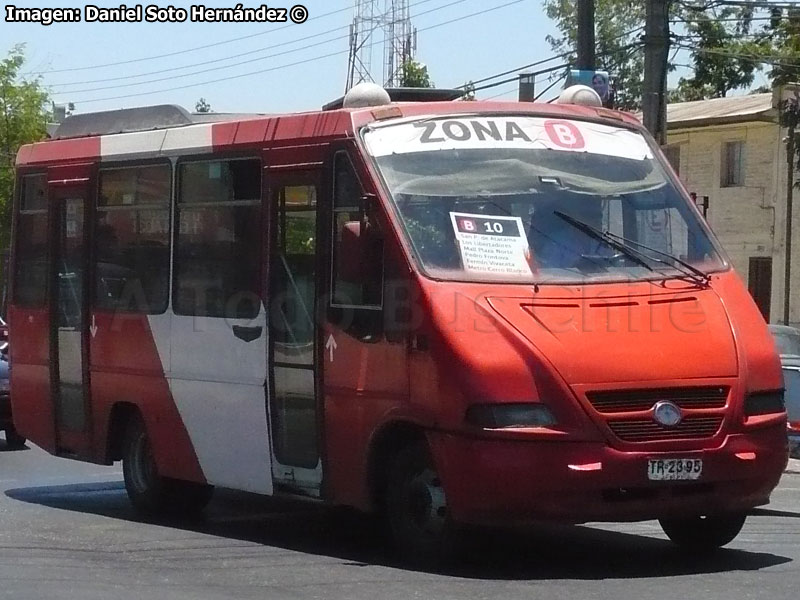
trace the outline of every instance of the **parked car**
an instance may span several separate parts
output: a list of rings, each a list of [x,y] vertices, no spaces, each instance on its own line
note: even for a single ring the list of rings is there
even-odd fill
[[[781,360],[786,390],[785,399],[788,418],[788,431],[792,458],[800,458],[800,330],[792,327],[777,325],[769,325],[770,330],[774,336]]]

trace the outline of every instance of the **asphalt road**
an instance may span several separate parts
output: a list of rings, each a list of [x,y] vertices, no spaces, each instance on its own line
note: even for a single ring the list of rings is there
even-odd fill
[[[742,600],[753,598],[797,598],[800,591],[800,474],[786,474],[769,507],[755,512],[731,547],[705,559],[682,555],[667,542],[656,523],[570,527],[543,527],[530,531],[479,533],[470,542],[469,559],[446,574],[406,570],[393,559],[374,520],[340,510],[322,509],[310,504],[284,503],[246,494],[224,491],[217,494],[203,522],[141,522],[127,504],[119,468],[105,468],[51,457],[35,447],[13,453],[0,443],[0,598],[107,600],[142,598],[162,600],[219,598],[380,600],[387,599],[511,599],[674,598]]]

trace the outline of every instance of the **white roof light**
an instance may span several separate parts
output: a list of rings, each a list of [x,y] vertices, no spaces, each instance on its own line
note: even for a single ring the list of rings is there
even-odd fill
[[[588,86],[584,85],[573,85],[562,91],[556,102],[559,104],[571,104],[595,107],[602,107],[603,105],[601,98],[595,90]]]
[[[388,105],[391,101],[389,94],[379,85],[369,82],[362,82],[350,89],[345,96],[343,102],[343,108],[359,108]]]

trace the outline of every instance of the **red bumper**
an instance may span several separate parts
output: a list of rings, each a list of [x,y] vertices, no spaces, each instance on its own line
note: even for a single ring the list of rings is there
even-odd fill
[[[470,439],[451,434],[431,433],[430,438],[453,518],[461,522],[487,524],[516,523],[546,519],[577,523],[591,521],[633,521],[664,517],[747,510],[767,503],[787,464],[788,454],[785,426],[728,436],[721,447],[696,451],[657,451],[621,452],[601,443]],[[647,475],[648,458],[703,458],[703,473],[698,481],[649,481]],[[601,470],[571,470],[570,465],[586,465],[601,462]]]

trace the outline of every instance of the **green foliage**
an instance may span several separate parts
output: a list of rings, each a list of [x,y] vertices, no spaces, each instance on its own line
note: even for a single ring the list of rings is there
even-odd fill
[[[596,44],[596,64],[598,69],[608,71],[619,84],[616,94],[616,104],[619,109],[634,110],[640,108],[642,89],[642,75],[644,68],[644,56],[639,39],[641,35],[644,22],[644,3],[639,0],[595,0]],[[571,53],[566,60],[574,64],[577,35],[577,0],[544,0],[544,6],[547,16],[556,22],[560,35],[546,37],[553,51],[559,54]]]
[[[669,100],[673,102],[696,100],[726,96],[731,91],[750,88],[760,64],[758,60],[772,53],[793,63],[800,63],[800,9],[771,9],[779,14],[762,33],[754,28],[754,16],[764,16],[764,9],[755,5],[724,5],[712,0],[686,0],[671,2],[672,38],[678,45],[690,47],[693,75],[681,79],[676,89],[669,91]],[[644,66],[642,37],[645,21],[645,2],[630,0],[595,0],[597,68],[607,70],[617,82],[617,107],[632,110],[640,108]],[[568,60],[574,63],[577,32],[577,0],[543,0],[546,14],[555,21],[561,35],[547,38],[555,52],[572,54]],[[800,68],[789,74],[776,67],[770,74],[776,82],[800,80]],[[793,11],[796,18],[785,18]]]
[[[764,53],[764,42],[757,39],[749,39],[753,21],[753,6],[731,6],[717,7],[684,3],[676,5],[676,16],[682,18],[685,24],[685,33],[676,34],[678,41],[692,46],[693,77],[680,79],[677,89],[671,92],[671,101],[685,101],[725,97],[730,91],[747,88],[752,84],[759,64],[756,58]]]
[[[771,62],[769,74],[775,85],[781,85],[800,82],[800,8],[773,8],[770,12],[771,19],[768,24],[762,28],[760,35],[761,45],[766,59]]]
[[[430,88],[434,87],[434,84],[431,80],[428,71],[427,66],[410,58],[402,65],[402,76],[400,84],[401,87]]]
[[[207,102],[205,98],[201,97],[196,103],[195,108],[196,113],[208,113],[212,112],[212,108],[211,104]]]
[[[0,248],[5,248],[9,245],[12,200],[14,184],[14,166],[17,150],[24,144],[41,140],[46,137],[46,127],[48,115],[46,108],[48,97],[38,78],[27,80],[20,73],[25,62],[23,45],[17,45],[10,50],[8,56],[0,62]]]
[[[476,99],[475,84],[471,81],[469,81],[462,86],[464,94],[461,98],[462,101],[475,101]]]

